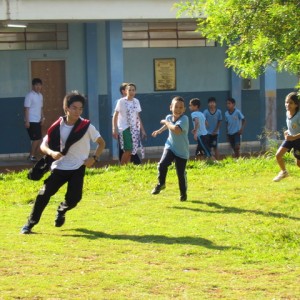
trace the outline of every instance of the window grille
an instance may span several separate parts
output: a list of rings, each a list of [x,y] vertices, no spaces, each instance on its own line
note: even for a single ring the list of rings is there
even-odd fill
[[[64,23],[62,24],[49,24],[44,23],[40,24],[34,23],[30,23],[26,28],[0,27],[0,50],[51,50],[68,49],[68,25]]]
[[[200,32],[196,31],[197,27],[197,22],[123,22],[123,48],[166,47],[215,47],[216,45],[215,41],[210,41],[203,37]]]

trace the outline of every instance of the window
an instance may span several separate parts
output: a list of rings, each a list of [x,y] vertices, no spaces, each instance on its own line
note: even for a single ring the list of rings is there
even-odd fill
[[[68,28],[67,24],[44,24],[30,23],[26,28],[0,27],[0,50],[47,50],[68,49]]]
[[[197,27],[197,22],[123,22],[123,47],[126,48],[160,47],[212,47],[217,46],[215,42],[208,41],[205,37],[202,36],[200,32],[195,31]]]

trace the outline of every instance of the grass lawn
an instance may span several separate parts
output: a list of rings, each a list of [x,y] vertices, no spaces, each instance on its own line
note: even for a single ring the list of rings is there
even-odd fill
[[[218,164],[190,161],[187,169],[189,189],[187,202],[180,202],[175,168],[171,167],[167,179],[167,187],[158,195],[151,195],[151,191],[156,183],[157,170],[155,164],[121,167],[115,166],[99,169],[89,169],[85,178],[84,196],[78,207],[67,213],[65,226],[59,228],[53,227],[57,207],[64,197],[65,188],[61,189],[50,201],[39,224],[35,226],[31,235],[20,235],[20,230],[30,212],[34,199],[42,183],[26,180],[26,171],[0,175],[0,207],[1,211],[0,234],[0,299],[296,299],[300,299],[300,208],[300,171],[289,158],[287,164],[290,176],[277,184],[271,180],[279,171],[274,159],[259,157],[239,160],[225,159]]]

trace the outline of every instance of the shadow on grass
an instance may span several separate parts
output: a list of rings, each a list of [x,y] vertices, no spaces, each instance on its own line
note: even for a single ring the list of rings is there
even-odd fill
[[[211,241],[207,239],[194,237],[169,237],[162,235],[137,235],[115,234],[109,234],[99,231],[90,230],[82,228],[74,229],[82,234],[66,235],[64,236],[81,237],[93,240],[101,238],[105,239],[124,240],[128,240],[141,243],[174,245],[172,244],[193,245],[200,246],[216,250],[236,250],[236,249],[240,250],[240,248],[226,246],[222,246],[216,245]]]
[[[226,213],[224,214],[234,213],[238,214],[243,213],[251,213],[264,216],[266,217],[285,218],[293,220],[300,220],[300,218],[287,215],[287,214],[280,213],[266,212],[258,210],[251,210],[234,207],[227,206],[223,206],[219,204],[214,202],[194,201],[188,201],[191,203],[202,204],[219,210],[210,210],[195,208],[186,207],[182,207],[176,206],[171,208],[173,208],[183,210],[188,210],[197,212],[214,213]]]

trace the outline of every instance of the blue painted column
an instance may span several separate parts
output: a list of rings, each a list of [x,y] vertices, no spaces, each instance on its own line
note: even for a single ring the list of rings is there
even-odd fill
[[[122,21],[106,21],[106,33],[107,67],[107,82],[108,102],[110,110],[113,114],[114,109],[116,100],[121,97],[119,90],[120,85],[124,80],[123,46],[122,31]],[[112,122],[110,122],[109,127],[111,140],[110,141],[110,148],[113,159],[118,160],[118,148],[117,141],[112,138]]]
[[[277,131],[277,116],[276,95],[277,97],[276,88],[277,84],[276,75],[276,70],[272,67],[268,67],[265,72],[260,78],[260,97],[261,103],[265,105],[264,124],[263,122],[265,130],[268,134],[271,133],[271,137],[273,132]],[[274,139],[276,136],[274,134]]]
[[[240,110],[242,110],[242,80],[232,69],[231,72],[231,97],[235,99],[236,103],[236,107]]]
[[[88,100],[87,104],[88,110],[88,117],[91,121],[91,122],[96,128],[100,130],[99,115],[99,108],[98,89],[99,85],[98,62],[97,36],[97,23],[86,23],[85,26],[85,33],[86,41],[85,39],[86,57],[86,69],[87,91],[87,96]],[[94,143],[91,147],[95,147]]]

